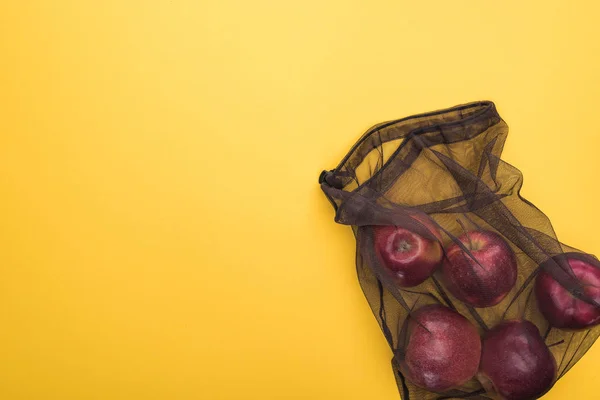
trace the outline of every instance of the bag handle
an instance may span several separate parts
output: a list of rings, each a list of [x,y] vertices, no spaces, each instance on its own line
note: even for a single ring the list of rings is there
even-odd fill
[[[319,177],[319,184],[324,184],[341,189],[347,185],[357,167],[361,165],[372,151],[380,147],[385,143],[404,138],[403,142],[381,167],[379,171],[384,169],[395,157],[410,137],[430,132],[441,131],[445,133],[458,127],[462,134],[447,136],[444,141],[451,142],[465,139],[465,132],[469,126],[477,127],[476,133],[481,133],[481,129],[476,122],[480,120],[488,120],[488,127],[501,120],[492,101],[478,101],[435,111],[411,116],[378,124],[369,129],[356,143],[343,158],[336,168],[322,171]]]

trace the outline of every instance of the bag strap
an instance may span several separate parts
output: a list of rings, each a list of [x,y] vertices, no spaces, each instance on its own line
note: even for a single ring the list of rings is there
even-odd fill
[[[334,169],[322,171],[319,176],[319,184],[337,211],[341,198],[345,197],[340,191],[359,191],[372,189],[372,183],[385,183],[401,172],[401,168],[408,168],[421,151],[423,146],[434,145],[440,143],[450,143],[466,139],[480,133],[501,120],[496,110],[495,104],[490,101],[478,101],[422,114],[418,114],[403,118],[378,124],[366,131]],[[396,140],[403,140],[397,149],[385,160],[381,151],[381,164],[364,182],[359,182],[356,176],[356,170],[366,159],[372,151],[382,149],[383,144]],[[428,141],[422,141],[419,146],[406,150],[409,157],[398,162],[394,161],[411,138],[418,135],[423,138],[428,133],[433,133]],[[388,167],[395,162],[395,168]],[[381,177],[383,173],[390,176]]]

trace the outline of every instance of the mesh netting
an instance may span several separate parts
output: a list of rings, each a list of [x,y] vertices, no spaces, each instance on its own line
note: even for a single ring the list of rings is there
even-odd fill
[[[508,399],[536,398],[545,392],[579,360],[599,336],[596,326],[600,320],[600,265],[595,257],[559,242],[547,217],[519,193],[522,183],[520,171],[500,158],[508,129],[492,102],[477,102],[375,125],[361,137],[335,169],[323,172],[319,179],[322,189],[335,208],[335,221],[352,227],[357,242],[356,263],[358,278],[367,300],[393,353],[392,366],[403,400],[451,399],[456,398],[487,399],[499,395]]]

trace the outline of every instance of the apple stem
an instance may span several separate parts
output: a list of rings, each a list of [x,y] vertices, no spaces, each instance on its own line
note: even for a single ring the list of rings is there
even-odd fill
[[[557,342],[549,345],[547,347],[549,348],[554,346],[559,345],[565,342],[563,341],[565,340],[561,340]]]
[[[469,242],[469,249],[472,250],[473,250],[473,244],[469,235],[463,222],[459,219],[457,219],[457,221],[461,227],[467,238]]]

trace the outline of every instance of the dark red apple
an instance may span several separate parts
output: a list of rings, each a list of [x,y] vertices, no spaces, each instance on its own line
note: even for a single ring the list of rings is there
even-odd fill
[[[483,340],[482,352],[479,379],[488,392],[499,394],[504,400],[524,400],[537,399],[550,389],[556,377],[556,363],[552,354],[546,345],[537,327],[531,322],[524,320],[510,320],[501,323],[486,333]]]
[[[400,363],[400,368],[403,374],[414,384],[429,391],[438,392],[443,392],[463,384],[469,380],[477,373],[481,352],[481,341],[477,329],[462,315],[446,307],[439,305],[428,305],[419,309],[410,317],[407,334],[408,339],[405,349],[404,358]]]
[[[413,287],[425,281],[441,263],[443,256],[443,250],[441,244],[441,235],[431,218],[424,213],[419,212],[412,215],[412,224],[416,223],[430,231],[435,239],[425,237],[405,227],[399,226],[374,226],[374,239],[376,252],[383,265],[392,275],[397,285],[401,287]]]
[[[535,291],[539,309],[553,327],[569,330],[579,330],[594,326],[600,323],[600,307],[589,303],[577,298],[568,291],[547,272],[542,269],[536,278]],[[570,257],[565,257],[575,277],[582,285],[584,295],[600,304],[600,268],[583,260]]]
[[[514,286],[517,276],[517,263],[515,255],[511,248],[501,236],[495,232],[482,230],[475,230],[464,234],[458,240],[468,249],[468,253],[455,243],[448,247],[442,269],[443,279],[450,292],[458,299],[475,307],[489,307],[498,304]]]

